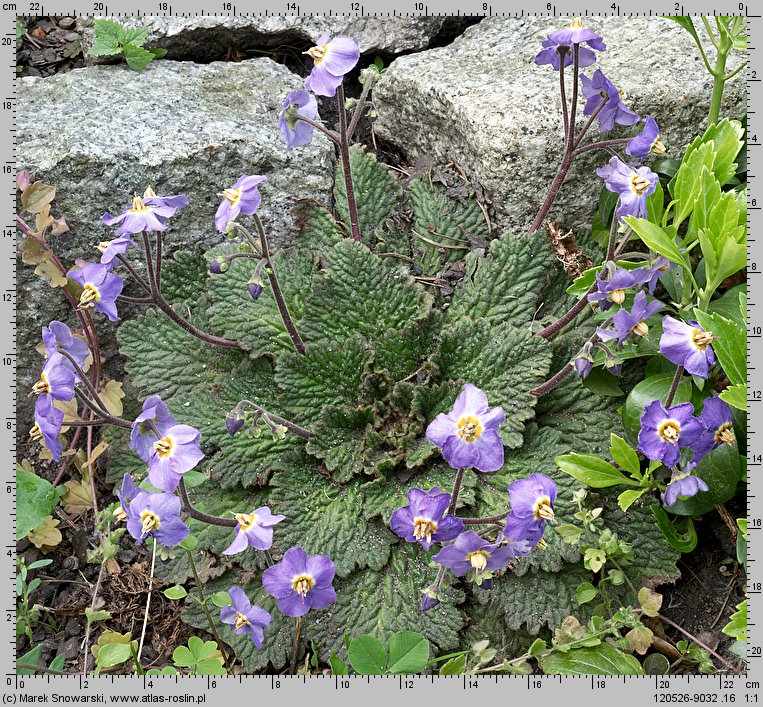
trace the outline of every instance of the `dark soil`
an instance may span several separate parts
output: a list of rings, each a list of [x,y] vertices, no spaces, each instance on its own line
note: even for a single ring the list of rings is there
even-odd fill
[[[43,77],[85,66],[81,45],[81,35],[75,30],[75,18],[67,16],[18,18],[19,24],[24,33],[17,43],[17,75]]]

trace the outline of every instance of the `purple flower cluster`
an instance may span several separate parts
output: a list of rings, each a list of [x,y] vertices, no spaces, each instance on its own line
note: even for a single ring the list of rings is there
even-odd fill
[[[596,116],[600,124],[599,129],[601,133],[611,131],[615,124],[630,126],[638,123],[641,117],[626,106],[618,89],[604,74],[601,70],[596,70],[591,78],[581,75],[582,91],[587,100],[584,109],[584,114],[588,116]]]
[[[409,502],[406,506],[396,509],[391,517],[390,526],[393,531],[408,542],[418,542],[428,551],[433,542],[442,542],[455,539],[463,531],[463,521],[455,516],[446,514],[451,500],[451,495],[447,493],[441,493],[439,487],[435,487],[426,492],[415,487],[409,490],[407,496]]]
[[[620,346],[627,340],[635,336],[647,336],[649,329],[646,321],[664,307],[663,303],[656,300],[647,303],[647,295],[642,291],[635,296],[633,305],[630,312],[623,307],[612,317],[613,329],[598,327],[597,334],[602,341],[616,340],[616,346]]]

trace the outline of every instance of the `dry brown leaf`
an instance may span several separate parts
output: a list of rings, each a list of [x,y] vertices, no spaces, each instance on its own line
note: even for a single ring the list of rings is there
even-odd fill
[[[84,480],[80,481],[70,480],[63,485],[68,489],[62,498],[65,512],[73,515],[81,515],[93,507],[91,491],[89,483]]]
[[[100,393],[100,396],[106,407],[107,412],[116,417],[121,417],[123,410],[122,400],[125,395],[122,389],[122,383],[114,380],[108,382]]]
[[[62,535],[60,531],[57,527],[60,521],[49,515],[40,525],[28,534],[28,538],[32,544],[44,553],[46,553],[62,542]]]
[[[46,259],[39,263],[34,272],[37,275],[45,278],[49,283],[52,288],[62,287],[66,286],[68,279],[60,270],[56,264],[51,259]]]

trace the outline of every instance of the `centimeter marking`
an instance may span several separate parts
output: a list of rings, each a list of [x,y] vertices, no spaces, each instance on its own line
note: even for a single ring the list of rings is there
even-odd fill
[[[759,468],[763,465],[763,449],[755,439],[763,396],[763,382],[755,365],[763,351],[763,328],[755,320],[760,278],[748,277],[748,464],[751,468],[747,499],[749,539],[748,544],[748,674],[740,676],[681,675],[636,677],[509,675],[455,676],[437,679],[433,676],[344,677],[243,675],[224,677],[179,676],[156,678],[115,675],[99,676],[51,675],[19,676],[8,670],[3,703],[45,701],[49,692],[60,694],[56,702],[80,701],[74,696],[98,691],[91,701],[138,702],[141,693],[162,691],[148,702],[205,702],[207,694],[227,692],[235,699],[237,685],[256,680],[258,688],[284,692],[309,684],[314,694],[319,689],[332,689],[334,702],[350,704],[344,698],[364,684],[416,695],[424,685],[428,691],[445,688],[438,700],[448,702],[459,697],[453,686],[486,697],[484,687],[507,685],[530,690],[543,690],[545,701],[559,687],[565,700],[586,689],[638,705],[651,693],[655,702],[721,702],[757,705],[763,670],[763,638],[753,619],[763,590],[763,576],[756,568],[757,538],[763,534],[763,514],[755,497],[763,491]],[[173,15],[187,17],[322,15],[347,17],[413,17],[431,14],[455,16],[600,16],[647,17],[665,15],[743,15],[748,21],[747,105],[748,109],[748,276],[759,274],[760,251],[757,236],[761,221],[756,172],[763,135],[763,123],[758,116],[763,99],[758,83],[763,75],[763,62],[753,44],[763,33],[763,19],[744,3],[723,1],[693,3],[689,9],[679,2],[639,2],[640,12],[631,12],[628,5],[593,0],[584,7],[558,9],[556,4],[533,0],[517,11],[498,11],[489,3],[476,1],[473,8],[445,8],[454,0],[438,3],[436,10],[421,2],[391,0],[392,12],[369,12],[363,4],[351,2],[347,11],[325,6],[325,0],[305,0],[285,3],[285,12],[243,10],[231,2],[219,2],[220,13],[201,9],[178,11],[168,2],[131,1],[128,9],[117,3],[84,1],[65,12],[57,6],[53,14],[73,16],[122,16]],[[0,384],[7,393],[2,439],[10,460],[16,458],[16,421],[10,405],[16,402],[16,327],[15,304],[17,293],[16,260],[15,191],[17,79],[15,71],[15,31],[0,34],[0,49],[10,69],[2,83],[2,122],[10,137],[0,149],[0,163],[5,181],[7,224],[2,230],[0,268],[6,288],[0,290],[4,333],[0,371]],[[1,653],[9,669],[15,660],[15,544],[4,545],[10,602],[6,611],[7,642],[0,642]],[[1,509],[8,517],[6,529],[16,533],[16,481],[8,468],[4,489],[0,486]],[[0,2],[3,24],[13,31],[15,15],[46,15],[42,2],[12,3]],[[375,689],[370,699],[374,704],[381,693]]]

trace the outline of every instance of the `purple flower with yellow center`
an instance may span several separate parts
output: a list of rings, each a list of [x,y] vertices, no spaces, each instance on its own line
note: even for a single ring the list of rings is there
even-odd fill
[[[518,519],[530,518],[539,523],[549,522],[555,519],[553,507],[557,494],[557,486],[551,478],[543,474],[535,474],[512,483],[508,487],[512,514]]]
[[[427,551],[434,542],[442,542],[455,539],[463,531],[463,520],[452,515],[446,515],[451,499],[451,495],[447,493],[440,493],[439,487],[434,487],[428,492],[413,487],[407,492],[408,505],[395,510],[391,516],[390,527],[398,536],[404,538],[408,542],[420,542]]]
[[[174,425],[162,433],[162,437],[153,442],[153,450],[149,459],[148,478],[153,486],[169,493],[176,489],[183,474],[193,469],[204,456],[200,448],[200,441],[201,433],[196,429],[187,425]]]
[[[695,454],[692,461],[697,463],[706,455],[723,444],[732,446],[735,441],[732,413],[730,406],[716,395],[705,400],[699,419],[705,430],[695,448]]]
[[[497,571],[506,566],[512,558],[518,556],[513,544],[505,545],[503,535],[499,534],[497,539],[492,543],[481,537],[475,531],[467,531],[459,535],[452,544],[444,547],[433,557],[434,561],[448,568],[457,576],[462,576],[472,569],[476,573]]]
[[[648,282],[647,280],[649,294],[653,294],[660,279],[662,277],[671,269],[677,266],[664,256],[660,255],[657,255],[650,259],[648,267],[650,275]]]
[[[473,467],[479,471],[485,472],[496,471],[504,465],[504,451],[502,441],[497,429],[505,419],[505,413],[501,407],[489,409],[487,398],[484,392],[475,386],[467,383],[458,397],[449,413],[441,413],[427,426],[426,437],[441,450],[443,457],[452,468],[464,468]]]
[[[124,211],[118,216],[112,217],[107,213],[103,214],[102,221],[108,225],[122,224],[115,232],[118,235],[124,235],[135,234],[150,231],[162,231],[166,230],[165,222],[180,209],[188,205],[188,198],[184,195],[164,197],[158,197],[149,186],[142,198],[137,195],[133,197],[132,206]]]
[[[261,197],[257,186],[268,179],[263,176],[253,176],[242,175],[231,187],[224,190],[221,194],[224,198],[217,211],[215,218],[216,227],[221,232],[225,232],[228,223],[235,220],[240,215],[253,215],[257,210],[261,202]]]
[[[335,573],[335,565],[328,556],[316,555],[308,556],[302,547],[293,547],[286,552],[281,562],[265,570],[262,577],[263,586],[276,600],[281,613],[287,616],[298,617],[304,615],[311,609],[322,609],[336,601],[336,594],[332,584]]]
[[[159,395],[151,395],[144,401],[141,414],[133,421],[130,437],[130,448],[134,450],[141,460],[148,464],[155,450],[154,443],[163,436],[171,428],[177,424],[177,419],[171,414]]]
[[[67,360],[61,353],[55,353],[48,358],[44,365],[39,379],[32,388],[32,392],[38,395],[50,394],[55,400],[66,401],[71,401],[74,396],[75,375],[70,366],[66,366]]]
[[[679,366],[683,366],[688,373],[704,378],[708,376],[709,367],[717,363],[711,343],[714,338],[712,332],[704,331],[697,322],[692,320],[688,324],[667,315],[663,319],[663,333],[660,339],[660,352],[669,360]]]
[[[641,426],[638,436],[638,449],[648,458],[655,461],[661,461],[668,467],[674,466],[679,461],[681,448],[694,447],[699,441],[705,427],[693,415],[694,409],[691,403],[682,403],[666,409],[661,400],[654,400],[645,407],[640,420]]]
[[[691,474],[697,464],[689,462],[683,472],[674,473],[671,480],[664,493],[663,498],[665,506],[673,506],[680,497],[691,497],[702,491],[708,491],[709,488],[705,481],[698,477]]]
[[[288,150],[294,147],[308,146],[312,141],[314,126],[303,120],[299,120],[298,115],[314,122],[318,114],[317,100],[314,95],[303,89],[291,91],[284,101],[283,108],[279,118],[279,125]]]
[[[642,285],[650,278],[651,274],[647,268],[638,268],[629,270],[615,266],[608,279],[602,277],[609,272],[608,268],[603,268],[596,280],[597,291],[588,295],[588,302],[600,302],[600,309],[607,310],[613,302],[618,305],[624,303],[626,290]]]
[[[659,180],[658,176],[647,167],[643,166],[635,169],[624,163],[614,155],[607,165],[596,170],[597,175],[605,179],[605,186],[608,191],[618,194],[620,198],[619,205],[615,215],[621,219],[626,216],[645,217],[647,213],[646,198],[655,191]]]
[[[647,336],[649,329],[646,321],[664,306],[660,301],[653,300],[647,304],[647,296],[642,290],[635,297],[631,312],[622,307],[613,317],[614,330],[597,327],[597,334],[603,341],[616,340],[616,345],[620,346],[626,340],[634,336]]]
[[[258,550],[268,550],[273,544],[273,526],[285,519],[285,515],[273,515],[268,506],[263,506],[248,514],[240,513],[233,514],[238,524],[235,537],[232,543],[222,554],[229,555],[240,553],[250,546]]]
[[[596,54],[590,50],[603,51],[607,48],[600,36],[583,26],[582,18],[574,18],[569,27],[550,34],[542,43],[543,48],[535,58],[535,65],[543,65],[550,64],[555,71],[573,64],[573,45],[579,45],[579,67],[583,68],[592,65],[596,60]],[[591,49],[580,45],[587,44]]]
[[[137,487],[130,475],[126,473],[123,478],[121,490],[116,492],[116,494],[120,502],[119,507],[114,510],[113,514],[117,521],[126,521],[129,503],[140,494],[147,492]]]
[[[228,592],[232,602],[232,606],[226,606],[221,609],[220,616],[221,622],[230,625],[233,632],[237,635],[249,634],[250,638],[258,649],[262,647],[264,636],[264,629],[269,626],[271,619],[270,614],[259,606],[251,604],[242,587],[234,585]]]
[[[599,129],[601,133],[611,131],[616,123],[625,126],[635,125],[640,119],[639,115],[628,108],[623,101],[620,92],[612,82],[608,80],[601,70],[596,70],[592,78],[581,75],[582,91],[587,100],[584,110],[585,115],[590,116],[595,113],[600,123]]]
[[[538,520],[534,514],[524,517],[519,517],[512,511],[507,517],[503,534],[513,545],[518,556],[529,557],[535,547],[545,548],[543,537],[546,524],[545,520]]]
[[[317,41],[317,45],[306,52],[314,61],[314,66],[310,74],[305,80],[305,88],[318,95],[330,97],[334,96],[345,75],[354,68],[358,61],[360,56],[359,46],[356,38],[340,35],[332,39],[329,34],[322,34]]]
[[[30,431],[30,437],[35,441],[42,441],[49,450],[54,460],[59,462],[63,450],[59,437],[64,417],[64,412],[55,407],[53,397],[49,394],[42,394],[36,399],[34,415],[35,424]]]
[[[105,241],[100,243],[97,248],[102,253],[101,258],[101,264],[111,264],[114,259],[119,255],[124,253],[130,248],[138,246],[129,235],[124,235],[110,241]]]
[[[46,350],[46,354],[49,358],[63,350],[73,358],[79,367],[83,368],[86,360],[90,353],[89,348],[86,342],[74,336],[68,326],[62,322],[53,320],[48,326],[42,328],[42,337]],[[74,372],[74,368],[69,360],[64,357],[64,365]]]
[[[178,545],[189,535],[190,530],[179,517],[181,506],[180,500],[177,496],[166,493],[142,493],[136,494],[126,510],[128,532],[140,545],[149,534],[159,542],[168,547]]]
[[[68,271],[67,276],[81,285],[83,289],[78,306],[80,310],[94,308],[99,312],[106,315],[112,321],[119,321],[116,304],[117,297],[121,294],[124,284],[121,277],[110,272],[111,265],[85,263],[80,267]]]
[[[632,157],[637,158],[644,158],[651,153],[659,157],[665,156],[666,148],[662,141],[657,123],[653,117],[647,116],[644,121],[645,125],[641,133],[629,141],[626,147],[626,153]]]

